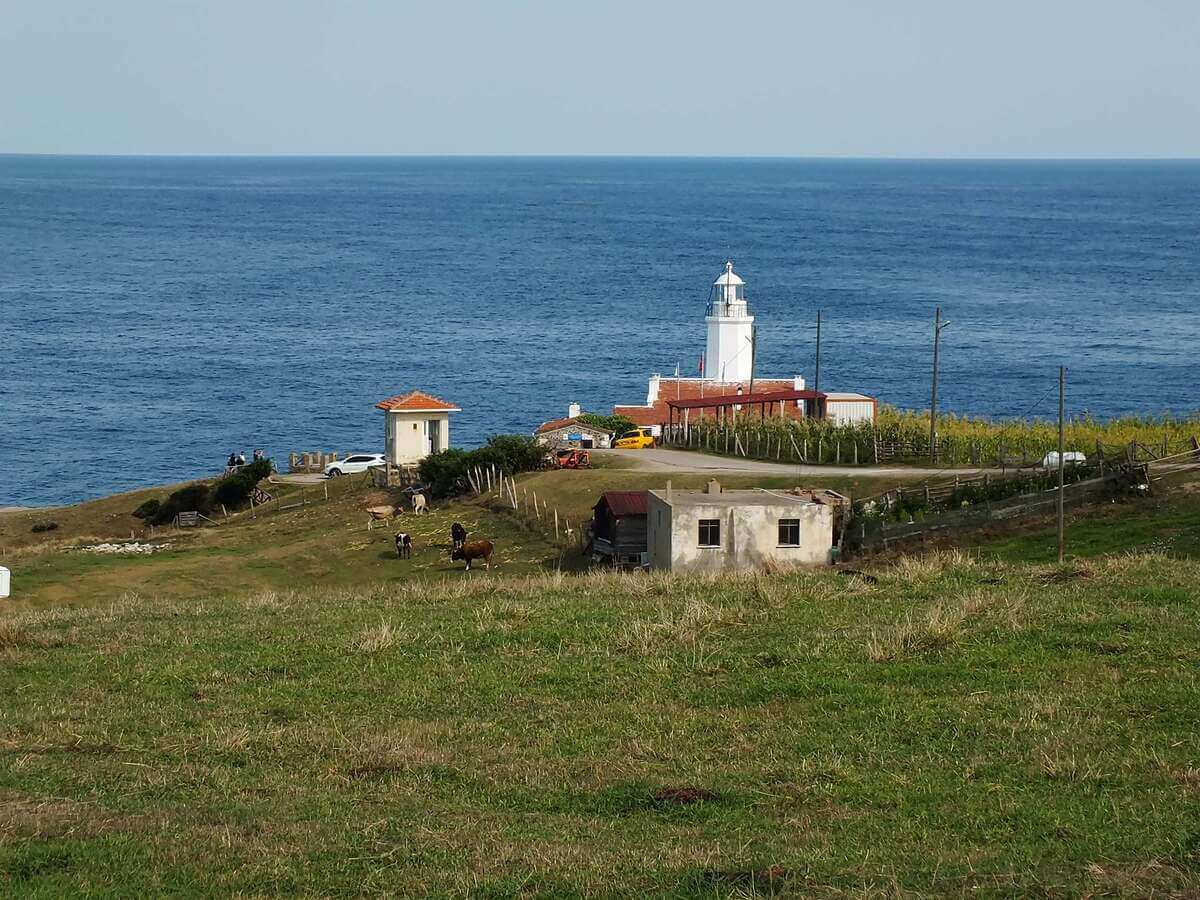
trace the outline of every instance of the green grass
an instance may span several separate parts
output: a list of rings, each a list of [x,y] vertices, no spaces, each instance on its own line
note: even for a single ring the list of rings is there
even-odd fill
[[[1071,513],[1067,519],[1066,538],[1067,556],[1072,557],[1090,557],[1134,551],[1152,551],[1176,558],[1200,558],[1200,484],[1186,488],[1173,490],[1151,498],[1115,503]],[[1042,519],[1035,523],[1019,526],[1016,530],[991,536],[967,535],[962,540],[962,545],[987,556],[1014,562],[1049,562],[1057,559],[1057,529],[1050,519]]]
[[[330,589],[443,577],[463,567],[448,560],[450,522],[462,521],[474,536],[491,538],[498,548],[493,564],[512,576],[558,568],[563,554],[544,534],[514,518],[473,502],[435,504],[429,516],[406,515],[368,531],[365,507],[389,501],[387,493],[376,491],[360,479],[345,478],[329,485],[330,499],[325,502],[323,486],[271,486],[285,507],[307,496],[308,505],[284,510],[271,505],[252,516],[247,511],[198,529],[156,529],[152,536],[128,513],[149,495],[165,494],[168,489],[138,492],[51,511],[9,513],[0,518],[0,562],[13,570],[13,605],[22,608],[48,605],[107,602],[128,592],[179,599],[262,590],[286,590],[314,585]],[[168,550],[142,557],[89,554],[73,548],[128,537],[132,529],[139,539],[171,544]],[[411,560],[397,560],[392,536],[399,529],[414,535],[414,552]],[[33,536],[28,523],[50,518],[61,523],[58,531]]]
[[[877,581],[828,573],[715,579],[608,576],[501,578],[476,574],[340,590],[227,594],[182,600],[113,597],[102,605],[26,610],[0,619],[0,892],[8,895],[121,894],[667,895],[716,896],[779,892],[795,895],[1193,895],[1200,890],[1200,665],[1199,562],[1150,556],[1093,560],[1058,570],[955,557],[907,561],[871,572]],[[712,793],[692,806],[654,800],[656,792],[685,786]]]

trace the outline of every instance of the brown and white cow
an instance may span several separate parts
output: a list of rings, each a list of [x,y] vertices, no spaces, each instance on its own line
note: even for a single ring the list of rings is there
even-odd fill
[[[468,542],[451,550],[451,560],[456,561],[460,560],[465,561],[465,570],[470,571],[472,560],[483,559],[486,568],[490,569],[490,559],[494,551],[494,546],[491,541],[485,539]]]

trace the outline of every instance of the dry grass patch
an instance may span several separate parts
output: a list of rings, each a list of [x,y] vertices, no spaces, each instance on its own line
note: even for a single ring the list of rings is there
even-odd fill
[[[61,797],[39,797],[18,792],[0,790],[0,847],[7,841],[22,838],[50,838],[71,835],[93,836],[112,831],[127,831],[146,827],[153,819],[149,816],[122,816],[111,813],[94,804]]]
[[[1038,770],[1050,780],[1063,780],[1075,782],[1100,781],[1107,777],[1096,763],[1088,761],[1073,750],[1057,744],[1038,750],[1035,762]]]
[[[708,632],[718,625],[727,621],[725,610],[708,602],[700,597],[694,596],[688,598],[681,609],[676,611],[661,609],[659,618],[636,620],[623,628],[615,638],[616,646],[620,651],[634,655],[646,655],[657,652],[665,647],[684,645],[694,646]]]
[[[905,555],[896,560],[890,571],[905,581],[920,580],[930,580],[946,574],[948,570],[959,569],[972,570],[978,568],[978,561],[967,552],[959,550],[941,550],[922,555]]]
[[[75,642],[77,638],[77,629],[71,628],[66,630],[39,634],[32,633],[26,627],[24,623],[16,619],[0,619],[0,651],[14,652],[21,649],[62,647]]]
[[[1140,864],[1124,865],[1093,863],[1086,866],[1087,877],[1094,889],[1088,892],[1087,896],[1115,896],[1193,898],[1200,896],[1200,879],[1195,872],[1188,872],[1178,867],[1153,860]]]
[[[17,648],[32,645],[35,641],[25,628],[17,621],[7,620],[0,620],[0,649]]]
[[[346,751],[346,759],[341,771],[347,779],[353,780],[389,777],[422,769],[447,766],[451,758],[449,754],[430,743],[427,736],[413,730],[400,730],[392,732],[365,735],[357,739],[353,748]]]
[[[868,658],[875,662],[888,662],[924,653],[937,651],[953,644],[961,637],[968,622],[977,618],[986,611],[1001,605],[1010,606],[1004,597],[975,590],[956,603],[937,602],[921,610],[910,611],[903,620],[889,628],[873,629],[867,638],[866,651]]]
[[[403,633],[403,629],[398,629],[385,621],[381,621],[377,626],[369,627],[359,634],[353,644],[354,650],[365,653],[377,653],[389,649],[394,646]]]

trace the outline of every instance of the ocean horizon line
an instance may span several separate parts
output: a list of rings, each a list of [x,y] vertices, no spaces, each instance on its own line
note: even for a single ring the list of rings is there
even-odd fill
[[[749,154],[588,153],[455,153],[291,152],[265,153],[211,152],[136,152],[114,153],[0,151],[0,158],[21,159],[251,159],[278,160],[377,159],[433,160],[531,160],[764,161],[831,162],[994,163],[1200,163],[1200,155],[1182,156],[947,156]]]

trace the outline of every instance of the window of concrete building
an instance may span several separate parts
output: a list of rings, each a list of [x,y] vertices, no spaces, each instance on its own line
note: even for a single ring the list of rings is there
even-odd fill
[[[800,519],[780,519],[778,525],[778,544],[782,547],[800,547]]]
[[[719,519],[700,519],[698,525],[698,543],[700,547],[720,547],[720,523]]]

